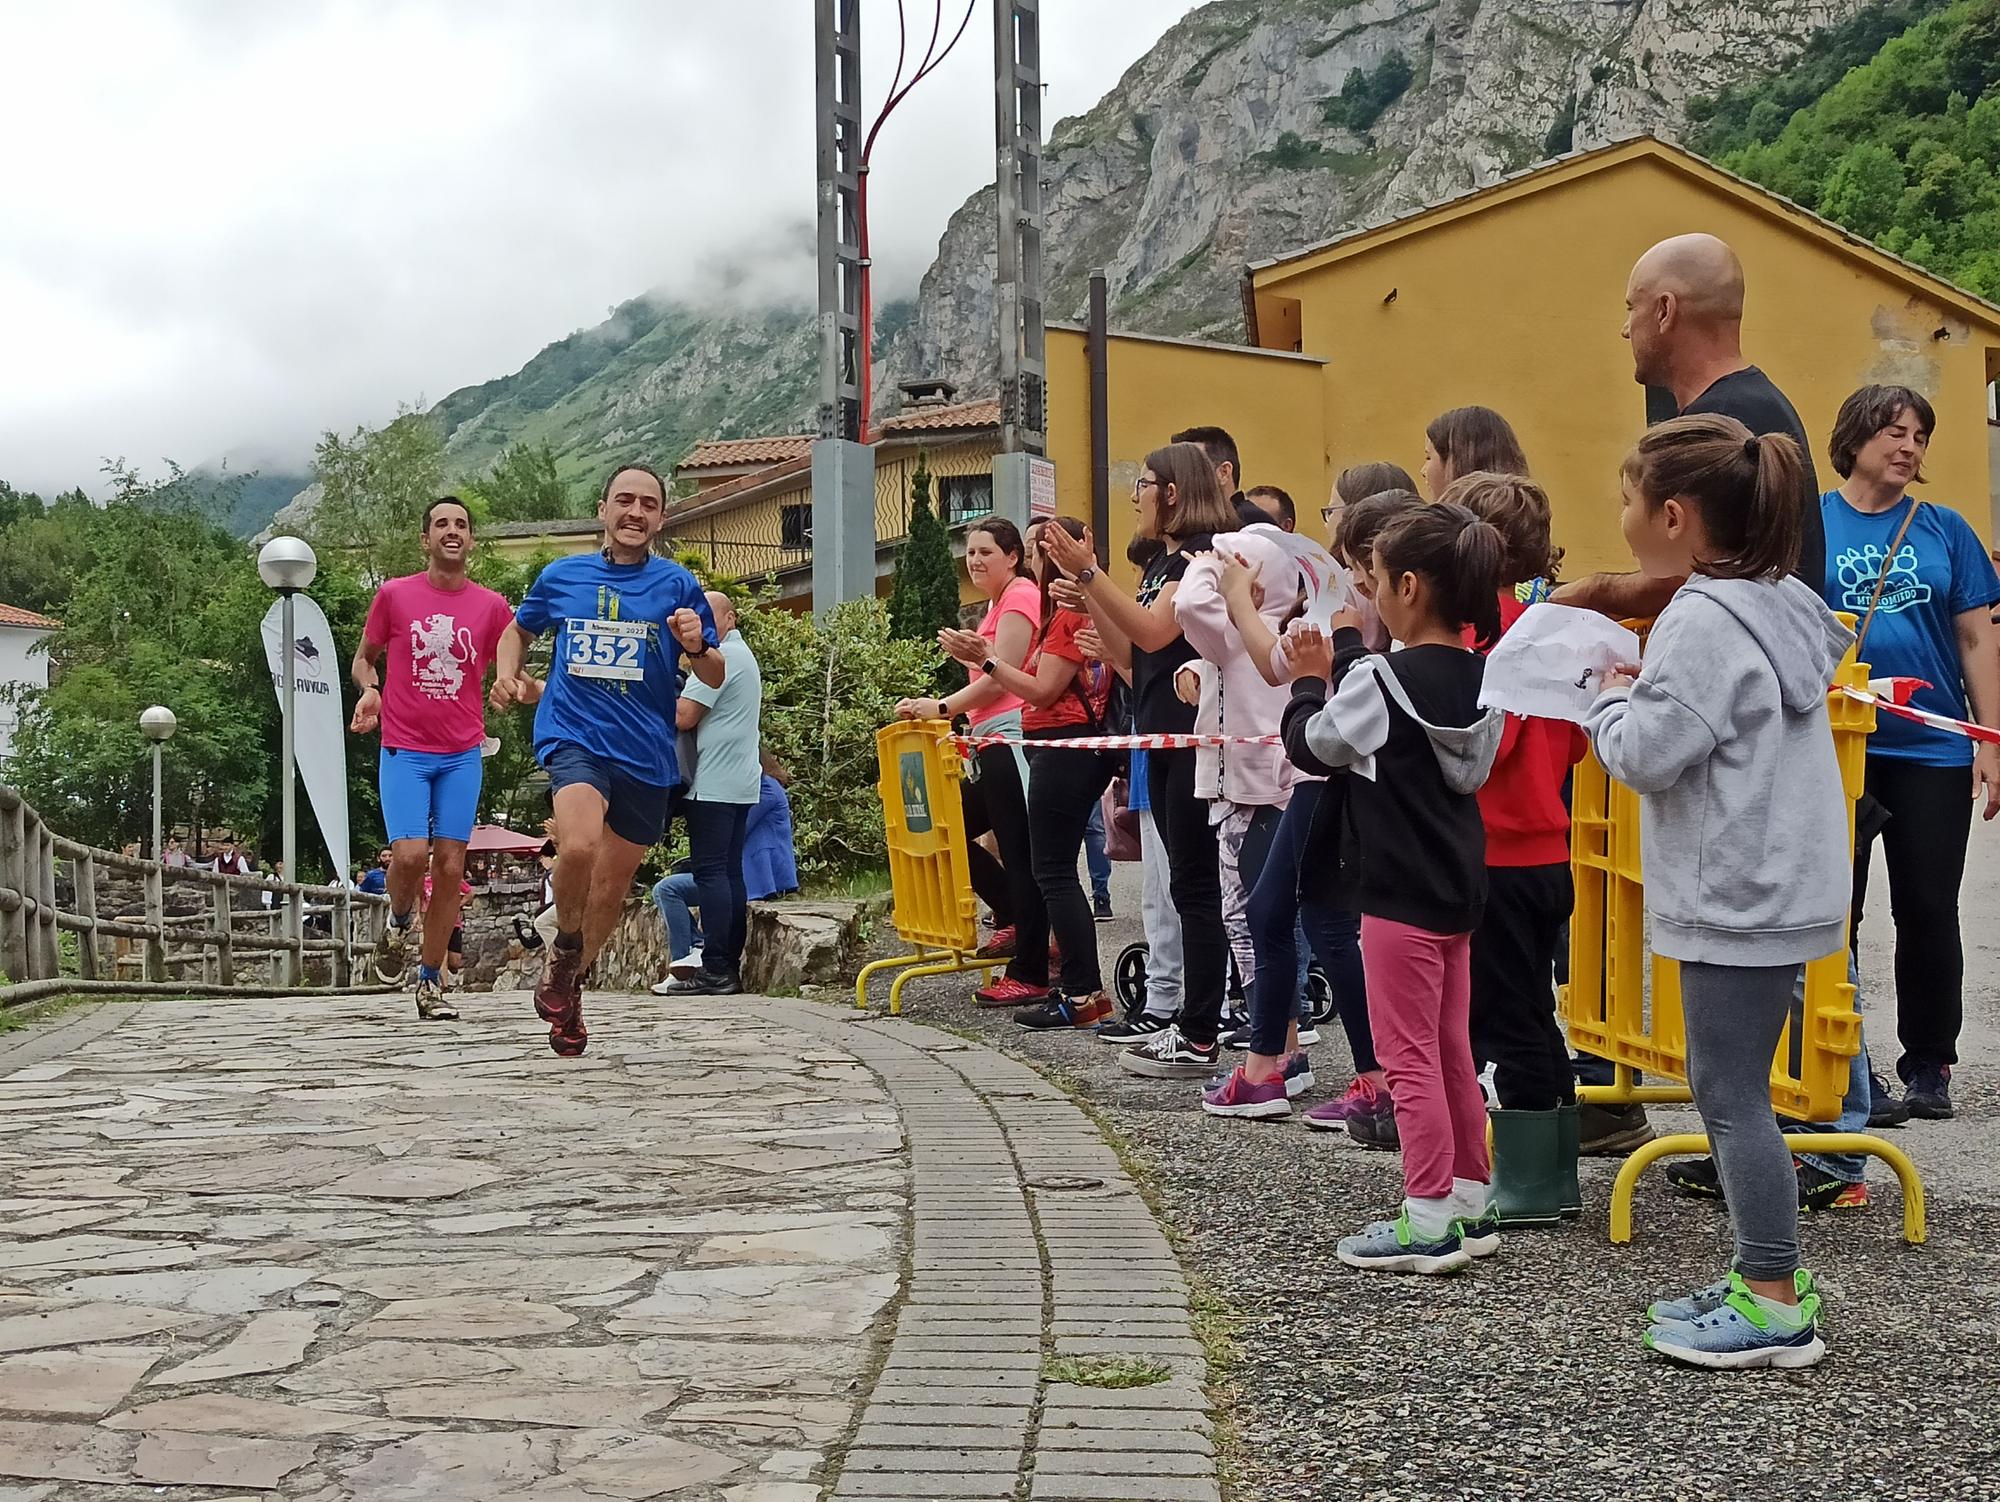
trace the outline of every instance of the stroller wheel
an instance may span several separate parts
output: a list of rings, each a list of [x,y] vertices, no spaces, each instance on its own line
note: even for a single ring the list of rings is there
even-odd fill
[[[1306,994],[1310,1017],[1315,1024],[1325,1023],[1333,1019],[1336,1013],[1331,985],[1324,973],[1316,963],[1309,967],[1307,975]]]
[[[1126,1017],[1136,1016],[1144,1010],[1147,991],[1147,966],[1149,958],[1149,947],[1142,941],[1129,944],[1120,952],[1114,966],[1114,989]]]

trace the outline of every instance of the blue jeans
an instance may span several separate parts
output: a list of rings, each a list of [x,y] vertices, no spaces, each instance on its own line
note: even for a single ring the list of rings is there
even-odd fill
[[[1840,1114],[1829,1130],[1846,1133],[1866,1131],[1872,1107],[1871,1070],[1864,1029],[1860,1048],[1851,1060],[1849,1079]],[[1801,1160],[1846,1182],[1861,1182],[1865,1176],[1865,1156],[1856,1154],[1800,1154]],[[1861,1011],[1862,999],[1858,984],[1858,967],[1851,949],[1848,958],[1848,981],[1856,986],[1856,1009]],[[1804,974],[1802,969],[1794,991],[1796,1002],[1803,1002]]]
[[[1089,874],[1093,899],[1098,904],[1108,903],[1111,863],[1106,853],[1106,835],[1103,819],[1101,800],[1093,804],[1084,828],[1083,843],[1085,862]]]
[[[697,883],[707,940],[704,945],[703,970],[711,975],[736,975],[746,938],[748,896],[742,863],[750,805],[688,800],[681,809],[688,827],[692,868]]]
[[[683,959],[703,942],[698,922],[690,910],[691,905],[699,906],[696,878],[691,871],[673,872],[655,884],[651,895],[661,914],[669,937],[671,958],[675,961]]]

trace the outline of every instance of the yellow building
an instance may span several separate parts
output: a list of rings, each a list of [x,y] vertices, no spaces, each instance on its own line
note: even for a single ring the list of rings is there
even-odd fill
[[[1824,485],[1836,483],[1823,449],[1840,401],[1870,381],[1910,385],[1933,401],[1940,425],[1927,462],[1926,499],[1958,508],[1989,541],[2000,502],[2000,449],[1993,438],[1994,382],[2000,375],[2000,311],[1787,201],[1650,137],[1570,156],[1451,200],[1248,269],[1245,300],[1257,344],[1326,355],[1320,418],[1330,436],[1333,467],[1380,458],[1418,470],[1426,422],[1444,409],[1473,403],[1497,408],[1514,424],[1536,474],[1550,489],[1568,573],[1632,566],[1617,527],[1619,463],[1648,420],[1648,392],[1634,384],[1629,350],[1619,337],[1628,271],[1646,247],[1674,234],[1705,230],[1733,245],[1748,278],[1743,348],[1800,410]]]

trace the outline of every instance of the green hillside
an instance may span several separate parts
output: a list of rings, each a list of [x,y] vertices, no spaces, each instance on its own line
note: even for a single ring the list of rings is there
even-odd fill
[[[1725,165],[1985,298],[2000,300],[2000,0],[1902,0],[1871,10],[1815,40],[1795,66],[1774,78],[1727,92],[1700,111],[1707,118],[1692,144]]]

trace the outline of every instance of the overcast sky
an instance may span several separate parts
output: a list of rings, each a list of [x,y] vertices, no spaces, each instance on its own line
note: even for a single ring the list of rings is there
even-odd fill
[[[399,401],[434,400],[459,386],[513,371],[550,340],[600,321],[613,304],[655,287],[677,295],[812,296],[812,0],[353,0],[190,0],[0,1],[0,72],[13,139],[0,153],[0,478],[47,492],[96,478],[103,457],[124,455],[147,471],[247,449],[267,468],[302,460],[321,429],[387,420]],[[991,0],[978,0],[959,51],[893,116],[875,148],[872,203],[879,284],[891,294],[913,289],[953,208],[992,176]],[[1047,121],[1088,109],[1194,0],[1043,0]],[[895,63],[896,0],[863,0],[865,96],[879,102]],[[905,0],[918,48],[928,37],[935,0]],[[945,0],[954,26],[966,0]]]

